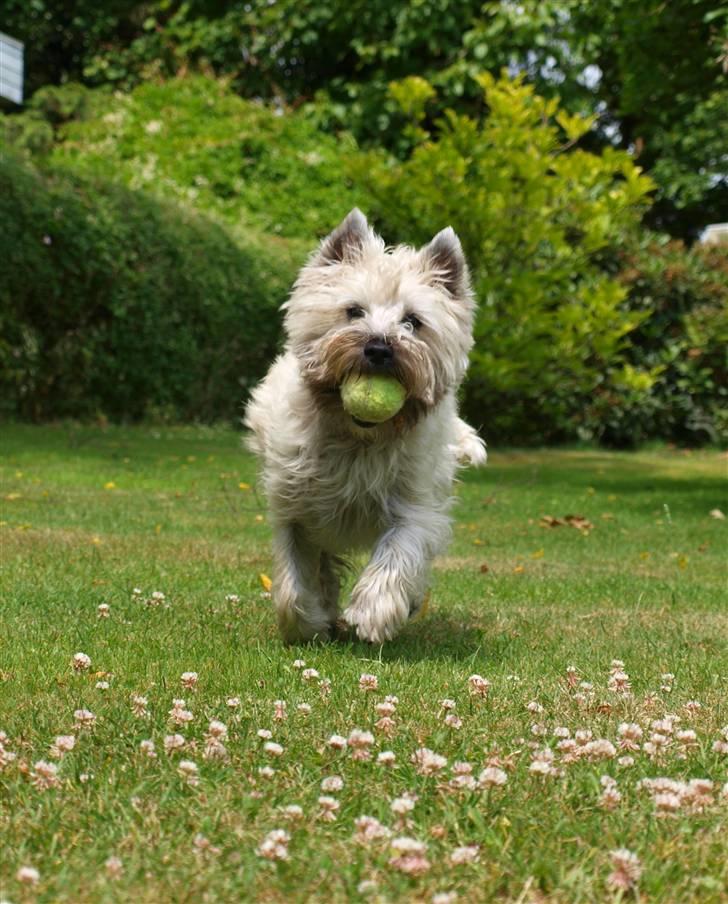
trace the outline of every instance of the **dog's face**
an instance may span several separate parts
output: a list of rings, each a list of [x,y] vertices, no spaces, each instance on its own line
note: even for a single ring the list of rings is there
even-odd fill
[[[301,361],[304,377],[319,401],[330,408],[340,406],[339,387],[350,374],[391,373],[406,387],[407,399],[399,424],[411,423],[437,404],[447,392],[458,387],[467,366],[467,357],[472,344],[473,301],[466,264],[459,241],[452,229],[445,229],[420,251],[403,246],[387,251],[382,240],[370,229],[363,214],[356,208],[325,240],[300,273],[286,308],[285,325],[289,347]]]

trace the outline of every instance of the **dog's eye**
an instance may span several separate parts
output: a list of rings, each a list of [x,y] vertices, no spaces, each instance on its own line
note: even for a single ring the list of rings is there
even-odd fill
[[[359,319],[365,316],[365,312],[362,307],[357,305],[353,305],[346,308],[346,313],[349,320]]]
[[[419,329],[422,325],[422,321],[414,314],[410,314],[403,318],[402,323],[410,326],[415,331]]]

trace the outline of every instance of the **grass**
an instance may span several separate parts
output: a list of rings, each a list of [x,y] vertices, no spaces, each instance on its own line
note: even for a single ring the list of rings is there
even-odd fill
[[[725,458],[717,453],[657,450],[634,454],[581,451],[494,452],[488,469],[462,475],[452,546],[436,568],[430,612],[382,650],[356,644],[282,648],[259,576],[270,571],[269,531],[255,485],[255,464],[232,431],[190,428],[3,427],[0,463],[0,728],[6,732],[5,750],[17,754],[0,772],[0,897],[15,901],[358,901],[361,881],[375,881],[370,900],[430,901],[436,893],[457,892],[459,901],[598,902],[612,899],[609,852],[626,846],[641,859],[640,901],[725,901],[728,890],[726,756],[712,747],[728,721],[728,615],[726,609],[725,522],[708,513],[725,508]],[[618,745],[620,722],[637,722],[649,738],[651,721],[677,713],[665,752],[654,758],[641,749],[627,768],[612,757],[562,762],[553,728],[586,729]],[[354,843],[355,818],[371,814],[395,832],[427,843],[428,871],[413,877],[395,868],[388,842]],[[659,776],[715,782],[703,809],[683,801],[676,815],[662,819],[640,779]],[[452,789],[451,765],[471,762],[476,777],[489,761],[505,768],[507,784],[487,792]],[[38,790],[32,765],[46,759],[55,736],[76,733],[76,746],[59,763],[60,788]],[[368,763],[326,746],[331,733],[348,736],[353,727],[373,731],[376,740]],[[205,759],[203,738],[211,718],[228,725],[228,761]],[[289,860],[270,863],[255,852],[268,832],[279,827],[290,832]],[[317,819],[323,776],[343,777],[336,821]],[[448,767],[435,776],[419,775],[410,757],[421,746],[447,757]],[[564,775],[540,776],[529,771],[533,753],[549,744]],[[375,705],[392,693],[399,698],[392,737],[377,729]],[[607,689],[612,659],[623,659],[633,687],[629,696]],[[612,811],[600,807],[601,776],[616,777],[622,801]],[[409,791],[419,796],[406,824],[399,825],[389,802]],[[541,517],[584,516],[593,528],[543,527]],[[451,866],[450,853],[462,845],[479,845],[478,863]],[[174,730],[167,713],[181,696],[195,718]],[[492,682],[487,698],[470,697],[467,678],[476,672]],[[277,759],[266,754],[256,731],[267,728],[285,750]],[[177,771],[184,758],[198,764],[200,784],[191,788]],[[329,692],[292,665],[299,657],[332,683]],[[163,738],[176,730],[187,738],[183,753],[165,754]],[[74,730],[74,711],[83,707],[97,716],[93,730]],[[456,700],[461,729],[445,725],[442,699]],[[21,886],[15,874],[24,864],[40,870],[37,886]],[[569,687],[566,669],[573,665],[592,688]],[[90,670],[74,672],[70,660],[79,651],[91,657]],[[133,715],[133,694],[148,698],[149,718]],[[304,811],[299,823],[287,822],[280,809],[297,803]],[[359,690],[361,673],[377,675],[378,691]],[[273,700],[287,700],[287,720],[275,721]],[[382,749],[397,754],[394,768],[375,762]],[[182,689],[180,675],[198,672],[197,689]],[[695,745],[679,744],[677,731],[695,729]],[[155,741],[155,760],[139,751],[143,739]],[[145,606],[153,591],[165,593],[165,604]],[[122,861],[120,876],[105,865],[111,855]],[[96,615],[102,603],[110,605],[110,618]]]

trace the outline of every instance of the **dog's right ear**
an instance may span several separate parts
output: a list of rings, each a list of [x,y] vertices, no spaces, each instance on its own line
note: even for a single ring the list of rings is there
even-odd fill
[[[366,217],[356,206],[338,226],[323,240],[319,249],[312,261],[313,265],[323,266],[338,263],[354,258],[361,249],[369,237],[370,231]]]

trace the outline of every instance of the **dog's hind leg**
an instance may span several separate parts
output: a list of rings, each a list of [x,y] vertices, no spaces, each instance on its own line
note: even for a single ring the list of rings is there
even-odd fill
[[[331,614],[330,601],[325,598],[322,591],[321,552],[319,548],[307,542],[296,525],[285,525],[277,527],[274,534],[274,566],[272,595],[277,614],[280,632],[285,642],[292,643],[317,639],[328,640],[332,624],[336,616]]]
[[[320,581],[324,606],[329,616],[330,624],[335,625],[339,612],[339,599],[341,584],[341,575],[346,567],[345,561],[324,551],[321,555],[320,568]]]

